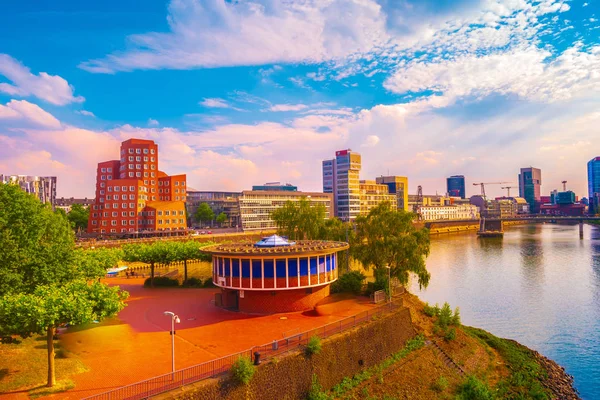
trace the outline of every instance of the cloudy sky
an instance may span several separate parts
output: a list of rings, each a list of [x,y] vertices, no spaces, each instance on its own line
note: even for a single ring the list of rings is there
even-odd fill
[[[70,1],[12,2],[3,5],[0,29],[0,173],[59,176],[58,196],[93,196],[96,162],[118,158],[119,142],[134,136],[158,141],[161,169],[170,174],[187,173],[189,186],[202,190],[241,190],[269,181],[291,182],[303,190],[321,190],[321,161],[339,149],[350,148],[363,154],[362,179],[370,179],[382,174],[408,175],[411,193],[421,184],[425,193],[445,192],[445,176],[464,173],[467,183],[505,181],[516,184],[519,167],[534,166],[542,169],[544,195],[564,181],[581,196],[586,196],[586,161],[600,154],[600,0],[274,0]],[[499,185],[488,190],[497,196],[503,192]],[[468,194],[475,194],[478,189],[470,185]]]

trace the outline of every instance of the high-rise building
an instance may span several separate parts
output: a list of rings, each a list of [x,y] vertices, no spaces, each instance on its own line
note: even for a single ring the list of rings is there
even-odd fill
[[[56,198],[56,192],[57,178],[54,176],[38,176],[16,175],[0,175],[0,182],[4,184],[12,184],[17,185],[24,191],[28,193],[33,194],[43,203],[50,203],[54,209]]]
[[[323,160],[323,192],[333,194],[335,216],[345,221],[354,220],[360,213],[360,197],[359,176],[361,165],[361,155],[348,149],[344,150],[336,151],[336,158],[331,160]]]
[[[592,214],[598,213],[600,210],[600,157],[596,157],[591,160],[587,163],[588,171],[588,190],[589,198],[588,196],[589,206],[589,213]]]
[[[396,194],[390,194],[388,185],[376,183],[376,181],[370,180],[359,180],[360,194],[360,211],[361,215],[367,215],[370,211],[372,209],[385,202],[389,202],[394,207],[396,207],[397,201]]]
[[[521,168],[519,176],[519,196],[525,198],[530,207],[530,210],[535,213],[538,211],[541,198],[541,170],[537,168],[530,167],[526,168]]]
[[[397,209],[400,210],[409,211],[408,192],[408,178],[400,176],[383,176],[375,178],[378,184],[384,184],[388,186],[389,193],[396,196],[396,201]]]
[[[448,196],[455,197],[459,197],[463,199],[466,198],[465,183],[465,179],[463,175],[455,175],[447,178],[447,190]]]
[[[113,160],[98,163],[97,171],[96,196],[90,215],[87,232],[103,234],[163,230],[169,231],[187,229],[187,223],[185,217],[186,185],[186,175],[169,176],[158,169],[158,145],[150,140],[130,139],[121,143],[120,160]]]
[[[267,191],[297,191],[297,186],[292,185],[288,183],[284,184],[282,184],[279,182],[269,182],[271,183],[266,183],[263,185],[256,185],[252,187],[253,192],[254,191],[260,191],[258,190]]]
[[[231,227],[236,227],[240,226],[240,214],[238,198],[241,196],[242,192],[226,192],[204,191],[198,191],[188,187],[186,205],[189,226],[201,226],[200,222],[195,220],[194,216],[200,204],[207,203],[216,216],[223,212],[227,215],[228,219],[227,225]]]
[[[330,218],[332,211],[332,194],[291,191],[260,191],[244,191],[238,198],[239,205],[241,226],[244,231],[277,229],[277,227],[271,216],[272,212],[279,208],[283,207],[288,201],[295,202],[299,202],[302,198],[306,198],[310,202],[311,206],[316,205],[321,205],[325,207],[325,219]]]

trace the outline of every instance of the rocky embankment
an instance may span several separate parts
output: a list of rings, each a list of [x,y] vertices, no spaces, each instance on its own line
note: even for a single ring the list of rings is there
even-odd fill
[[[536,360],[546,371],[548,375],[546,379],[541,383],[551,391],[555,399],[565,400],[580,399],[576,389],[573,386],[573,377],[566,372],[565,369],[552,360],[542,355],[536,351],[529,349]]]

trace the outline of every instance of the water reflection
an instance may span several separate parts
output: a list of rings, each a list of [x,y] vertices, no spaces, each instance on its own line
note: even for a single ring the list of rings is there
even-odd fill
[[[420,293],[416,284],[411,289],[424,300],[432,303],[448,301],[452,306],[460,306],[464,323],[485,328],[500,336],[512,338],[543,353],[563,365],[575,378],[575,383],[583,399],[593,399],[600,384],[600,369],[598,365],[600,358],[600,231],[598,227],[585,226],[584,240],[579,240],[578,225],[540,224],[511,227],[506,230],[504,238],[477,238],[474,234],[452,235],[433,239],[427,265],[432,275],[430,286]]]

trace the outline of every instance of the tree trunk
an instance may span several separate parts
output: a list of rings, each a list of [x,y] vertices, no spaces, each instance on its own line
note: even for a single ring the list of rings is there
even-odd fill
[[[151,270],[151,287],[154,287],[154,282],[155,266],[154,262],[151,262],[150,266]]]
[[[54,342],[53,344],[54,336],[54,332],[55,330],[53,326],[48,326],[47,331],[47,340],[48,362],[48,374],[47,387],[53,387],[55,384],[55,359]]]
[[[187,259],[185,259],[184,262],[184,283],[186,282],[188,278],[187,275]]]

